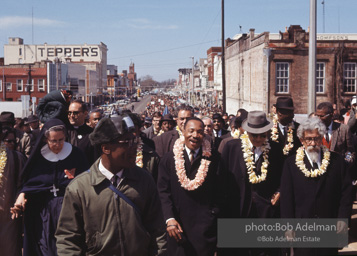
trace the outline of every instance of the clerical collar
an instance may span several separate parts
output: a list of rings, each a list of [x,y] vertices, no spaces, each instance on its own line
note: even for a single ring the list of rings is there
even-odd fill
[[[188,156],[190,156],[191,149],[189,149],[185,144],[185,149]],[[194,150],[195,154],[194,152],[194,157],[195,159],[200,149],[199,147],[198,149]]]
[[[316,162],[319,168],[321,165],[321,150],[319,150],[317,162]],[[313,162],[310,157],[308,151],[304,149],[305,153],[305,154],[307,157],[311,165],[312,166],[313,166]]]
[[[102,163],[102,160],[100,160],[98,168],[99,170],[108,180],[112,180],[112,179],[114,176],[114,174],[107,169],[106,169]],[[124,170],[123,169],[119,171],[116,175],[120,178],[122,178],[123,172]]]
[[[47,144],[41,148],[41,155],[47,160],[51,162],[57,162],[64,159],[68,157],[72,151],[72,146],[70,143],[66,142],[65,141],[62,150],[57,154],[51,151]]]

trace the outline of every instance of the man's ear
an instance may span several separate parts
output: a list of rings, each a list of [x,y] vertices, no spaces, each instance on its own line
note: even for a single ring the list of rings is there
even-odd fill
[[[111,145],[109,144],[102,144],[101,147],[102,152],[107,155],[109,155],[111,152]]]

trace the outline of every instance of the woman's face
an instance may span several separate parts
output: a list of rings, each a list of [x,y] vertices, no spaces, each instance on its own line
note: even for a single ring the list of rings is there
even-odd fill
[[[49,148],[53,153],[58,154],[62,150],[65,140],[65,135],[63,131],[50,131],[47,141]]]
[[[4,139],[4,143],[7,148],[11,150],[15,150],[16,148],[16,139],[15,134],[11,133],[9,133]]]

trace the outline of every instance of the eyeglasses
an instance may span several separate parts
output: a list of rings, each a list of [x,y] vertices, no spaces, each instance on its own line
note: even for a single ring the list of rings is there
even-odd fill
[[[304,140],[306,143],[311,144],[313,142],[317,143],[315,142],[320,142],[322,138],[323,137],[305,137]]]
[[[17,140],[11,139],[4,139],[4,142],[9,143],[14,143],[15,145],[16,141]]]
[[[132,147],[137,145],[138,143],[138,139],[136,136],[134,139],[128,140],[118,141],[118,145],[119,144],[123,147]]]
[[[80,112],[81,113],[83,111],[68,111],[68,116],[73,115],[74,116],[78,116]]]
[[[319,115],[315,113],[315,116],[321,118],[325,118],[331,115],[331,113],[329,113],[325,115]]]
[[[53,145],[56,144],[60,144],[64,143],[65,139],[64,137],[63,139],[55,140],[48,140],[50,139],[47,140],[49,144]]]
[[[162,120],[160,119],[153,119],[152,122],[160,122]]]

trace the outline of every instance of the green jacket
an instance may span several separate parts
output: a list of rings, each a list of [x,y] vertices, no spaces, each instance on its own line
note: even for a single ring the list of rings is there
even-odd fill
[[[138,167],[132,169],[124,170],[119,189],[139,208],[140,214],[121,198],[118,199],[116,194],[106,185],[106,177],[100,173],[98,166],[100,158],[91,166],[90,171],[83,173],[74,179],[67,187],[56,233],[58,255],[131,255],[135,256],[146,255],[166,255],[166,241],[165,224],[155,183],[148,172]]]

